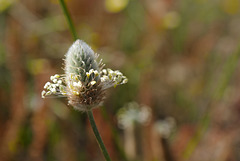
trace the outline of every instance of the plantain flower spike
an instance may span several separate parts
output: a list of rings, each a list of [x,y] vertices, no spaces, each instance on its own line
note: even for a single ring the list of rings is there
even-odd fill
[[[65,74],[56,74],[50,77],[51,81],[46,83],[42,92],[42,98],[52,96],[67,97],[69,105],[72,105],[74,109],[81,111],[87,111],[99,106],[103,101],[105,97],[105,93],[106,89],[122,84],[126,84],[128,80],[126,76],[125,76],[118,70],[114,71],[110,69],[103,69],[104,65],[102,62],[102,58],[99,62],[98,60],[98,56],[84,41],[80,40],[76,40],[70,48],[66,54],[65,65]]]

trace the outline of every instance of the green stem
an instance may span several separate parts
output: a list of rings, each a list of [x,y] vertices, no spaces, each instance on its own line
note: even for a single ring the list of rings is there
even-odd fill
[[[64,12],[64,16],[65,15],[68,22],[68,24],[72,34],[74,40],[77,40],[77,34],[73,24],[73,22],[70,15],[65,3],[64,0],[59,0],[60,2],[60,4]]]
[[[107,113],[105,108],[101,108],[102,115],[105,120],[109,125],[110,126],[114,141],[114,142],[119,153],[119,154],[124,161],[128,161],[128,160],[124,151],[123,147],[122,147],[120,139],[117,131],[113,126],[111,123],[110,119]]]
[[[110,157],[106,149],[101,137],[96,125],[94,119],[93,115],[92,110],[91,110],[87,111],[87,112],[91,126],[95,135],[97,141],[102,152],[104,156],[106,161],[111,161]]]
[[[106,161],[111,161],[111,160],[107,151],[103,142],[99,133],[96,125],[94,119],[92,111],[91,110],[87,112],[89,119],[90,123],[96,138],[100,148],[104,156]],[[68,10],[64,1],[65,0],[59,0],[60,2],[60,4],[63,10],[69,25],[69,27],[70,29],[74,40],[77,40],[77,34],[75,29],[71,18]]]

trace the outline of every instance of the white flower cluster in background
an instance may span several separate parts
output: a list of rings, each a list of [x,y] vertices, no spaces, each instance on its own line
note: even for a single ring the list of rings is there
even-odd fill
[[[168,138],[171,134],[176,126],[176,124],[175,119],[171,117],[168,117],[163,120],[160,120],[155,123],[154,126],[155,130],[164,138]]]
[[[130,126],[133,126],[135,122],[143,125],[148,123],[150,121],[151,117],[151,108],[147,106],[143,105],[141,107],[138,103],[134,102],[127,103],[124,107],[119,110],[117,114],[118,124],[120,128],[124,129]]]

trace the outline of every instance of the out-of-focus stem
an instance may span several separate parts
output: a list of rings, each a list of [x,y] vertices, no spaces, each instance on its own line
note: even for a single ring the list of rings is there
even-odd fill
[[[134,129],[135,131],[134,125],[130,125],[130,126],[124,129],[124,146],[125,152],[129,158],[129,160],[133,160],[136,159],[136,145],[135,138]]]
[[[172,154],[171,150],[169,146],[168,140],[162,137],[161,138],[161,142],[163,150],[165,160],[168,161],[175,161],[175,160]]]
[[[74,40],[77,40],[78,36],[77,38],[77,34],[75,28],[73,24],[73,22],[70,15],[65,3],[64,0],[59,0],[61,6],[64,12],[64,16],[65,15],[68,22],[69,27],[72,34]]]
[[[111,121],[105,109],[106,108],[101,108],[102,115],[103,117],[109,125],[111,129],[114,141],[116,145],[116,147],[120,155],[122,160],[127,161],[128,161],[128,160],[123,147],[122,146],[118,132],[113,126],[111,123]]]

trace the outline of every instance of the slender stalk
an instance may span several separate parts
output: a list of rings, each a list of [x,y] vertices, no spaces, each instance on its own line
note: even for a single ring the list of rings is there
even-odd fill
[[[104,156],[106,161],[111,161],[111,160],[108,153],[102,140],[99,132],[98,131],[97,127],[95,123],[93,115],[92,110],[91,110],[87,112],[91,126],[95,135],[97,141],[102,152]],[[75,29],[71,18],[68,10],[64,1],[65,0],[59,0],[60,2],[60,4],[64,12],[66,18],[68,22],[70,30],[72,34],[74,40],[77,40],[77,34]]]
[[[110,119],[107,113],[105,108],[103,108],[101,109],[102,115],[105,120],[109,125],[111,129],[114,141],[115,144],[120,156],[121,156],[121,159],[125,160],[123,161],[128,161],[128,160],[126,156],[125,152],[121,144],[120,138],[116,129],[116,127],[115,129],[111,123]]]
[[[59,0],[61,6],[64,12],[64,14],[68,22],[68,24],[72,34],[74,40],[77,40],[77,34],[73,24],[73,22],[70,15],[65,3],[64,0]]]
[[[90,123],[94,133],[97,141],[102,152],[104,156],[106,161],[111,161],[110,157],[106,149],[101,137],[96,125],[94,119],[92,111],[93,110],[89,110],[87,113],[87,114],[89,118]]]
[[[166,161],[175,161],[174,157],[173,156],[172,152],[167,139],[163,138],[161,138],[161,142],[163,149],[164,156]]]

